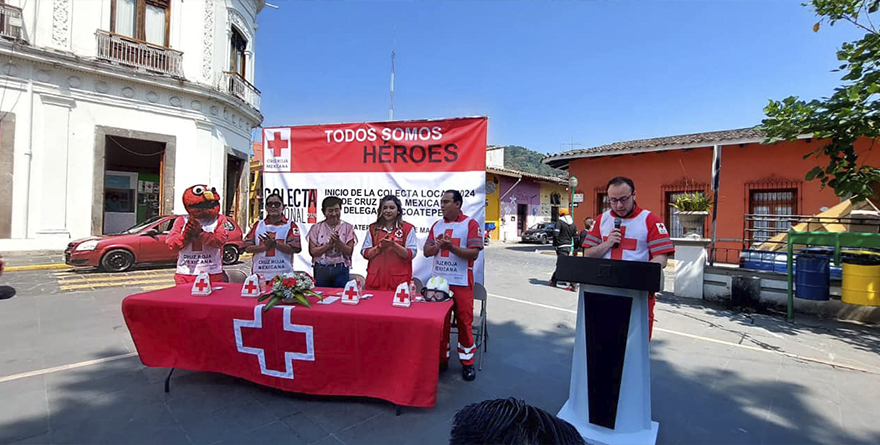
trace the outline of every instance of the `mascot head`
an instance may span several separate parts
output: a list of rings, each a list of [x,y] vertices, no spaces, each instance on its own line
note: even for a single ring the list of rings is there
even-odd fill
[[[220,197],[215,188],[209,188],[205,185],[195,185],[185,190],[183,197],[183,201],[185,208],[190,216],[201,221],[209,221],[215,218],[219,215],[220,207]]]

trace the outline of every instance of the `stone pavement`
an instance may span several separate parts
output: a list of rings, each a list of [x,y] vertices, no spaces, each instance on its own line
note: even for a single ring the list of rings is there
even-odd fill
[[[119,308],[128,289],[101,289],[87,292],[53,293],[21,288],[18,297],[0,302],[0,443],[315,443],[328,444],[447,443],[453,414],[466,404],[492,398],[518,397],[555,414],[567,397],[576,303],[573,293],[545,286],[555,259],[518,246],[489,245],[486,277],[491,340],[476,382],[462,382],[457,364],[440,375],[437,406],[431,409],[405,409],[399,417],[391,404],[380,400],[305,396],[280,392],[224,375],[176,370],[169,395],[161,388],[167,370],[146,368],[138,360]],[[660,422],[659,444],[722,443],[776,444],[781,443],[880,443],[880,328],[800,316],[793,325],[780,317],[735,312],[722,307],[660,295],[652,352],[653,420]],[[16,274],[38,274],[46,271],[5,273],[0,282],[26,280]]]

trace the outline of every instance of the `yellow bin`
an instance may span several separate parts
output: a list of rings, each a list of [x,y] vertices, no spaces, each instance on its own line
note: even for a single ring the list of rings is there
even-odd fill
[[[842,302],[850,304],[872,306],[880,306],[880,254],[868,251],[849,252],[843,257],[842,278]]]

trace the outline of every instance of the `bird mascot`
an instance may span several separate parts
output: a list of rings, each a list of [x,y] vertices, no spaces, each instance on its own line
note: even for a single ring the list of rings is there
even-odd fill
[[[177,269],[174,277],[176,284],[193,283],[200,273],[205,272],[209,274],[211,282],[226,282],[227,278],[222,268],[223,245],[228,241],[228,225],[226,217],[220,214],[220,197],[215,188],[204,185],[195,185],[185,190],[183,197],[183,203],[188,215],[177,217],[165,243],[173,250],[178,251]]]

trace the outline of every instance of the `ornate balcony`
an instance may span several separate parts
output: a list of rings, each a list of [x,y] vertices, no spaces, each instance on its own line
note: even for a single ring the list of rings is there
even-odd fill
[[[260,107],[261,92],[236,72],[222,72],[218,74],[216,88],[225,93],[240,99],[254,109],[259,111]]]
[[[2,3],[0,3],[0,36],[17,40],[24,40],[22,13],[22,9]]]
[[[135,68],[140,71],[158,73],[176,77],[183,77],[181,66],[183,53],[179,51],[130,38],[106,31],[98,30],[96,34],[98,58],[107,60],[111,63]]]

